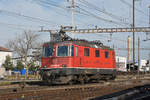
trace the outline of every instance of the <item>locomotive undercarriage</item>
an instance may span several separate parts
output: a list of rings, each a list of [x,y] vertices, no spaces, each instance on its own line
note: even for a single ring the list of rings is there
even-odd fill
[[[51,69],[41,69],[40,73],[42,77],[43,81],[45,81],[45,83],[52,84],[70,84],[79,83],[83,84],[88,82],[95,81],[97,82],[101,80],[107,80],[114,79],[116,75],[116,70],[111,69],[107,70],[109,69],[86,69],[70,68],[55,68]]]

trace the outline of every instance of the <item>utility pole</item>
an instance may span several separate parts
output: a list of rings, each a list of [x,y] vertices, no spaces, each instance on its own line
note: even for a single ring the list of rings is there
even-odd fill
[[[73,30],[75,30],[75,26],[74,17],[74,11],[75,5],[74,4],[74,0],[72,0],[72,24]],[[72,32],[72,38],[74,38],[74,32]]]
[[[150,4],[148,8],[149,8],[149,28],[150,26]],[[149,40],[148,35],[149,37],[150,32],[148,32],[147,37],[148,41]]]
[[[146,39],[142,41],[146,41],[150,40],[149,38],[150,32],[146,32]],[[148,6],[149,10],[149,29],[150,27],[150,5]]]
[[[150,32],[146,32],[146,40],[145,41],[149,40],[149,36]],[[150,5],[148,6],[149,10],[149,28],[150,26]]]
[[[74,16],[74,11],[75,5],[74,4],[74,0],[72,0],[72,25],[73,29],[75,29]]]
[[[71,2],[71,6],[68,7],[72,9],[72,30],[75,30],[75,26],[74,17],[75,10],[74,12],[75,6],[75,1],[73,0]],[[74,32],[72,32],[72,38],[74,38]],[[66,0],[69,2],[71,0]]]
[[[148,7],[149,8],[149,27],[150,27],[150,5]],[[150,63],[150,53],[149,53],[149,63]],[[150,32],[147,33],[147,38],[149,33],[150,34]],[[150,72],[150,67],[149,67],[149,72]],[[150,64],[149,64],[150,65]]]
[[[150,4],[148,8],[149,8],[149,28],[150,26]]]
[[[133,0],[133,10],[132,8],[133,12],[133,18],[132,16],[133,20],[132,26],[133,30],[133,68],[135,64],[135,34],[134,30],[135,24],[135,0]]]
[[[150,60],[150,52],[149,54],[149,62]]]
[[[128,38],[128,60],[129,70],[130,70],[131,58],[131,39],[129,35]]]
[[[139,75],[140,63],[140,38],[138,36],[138,75]]]

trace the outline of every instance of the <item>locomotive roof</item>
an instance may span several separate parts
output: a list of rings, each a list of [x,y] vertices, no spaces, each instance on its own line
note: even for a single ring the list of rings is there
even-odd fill
[[[71,40],[73,41],[61,41],[57,42],[59,41],[55,42],[48,42],[44,44],[53,45],[57,43],[58,44],[71,44],[69,43],[75,44],[81,46],[90,47],[94,48],[98,48],[110,50],[114,50],[108,46],[103,45],[100,41],[93,41],[79,40],[73,40],[75,41]]]
[[[113,49],[107,46],[106,45],[105,47],[101,41],[89,41],[81,39],[74,39],[67,35],[66,32],[65,32],[61,30],[60,31],[58,34],[55,34],[54,35],[50,34],[52,35],[51,40],[52,38],[51,42],[45,43],[48,45],[53,45],[57,43],[58,44],[71,44],[69,43],[75,44],[81,46],[89,47],[94,48],[98,48],[110,50],[114,50]]]

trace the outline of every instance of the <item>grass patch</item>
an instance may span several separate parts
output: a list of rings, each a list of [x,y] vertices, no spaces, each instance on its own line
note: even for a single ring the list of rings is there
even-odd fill
[[[22,80],[26,79],[26,76],[24,75],[10,75],[12,76],[8,76],[4,79],[9,80]],[[27,79],[31,79],[32,80],[41,78],[39,77],[41,76],[33,75],[28,75]]]
[[[4,82],[0,82],[0,86],[9,85],[13,84],[11,83],[13,82],[6,82],[2,81]]]

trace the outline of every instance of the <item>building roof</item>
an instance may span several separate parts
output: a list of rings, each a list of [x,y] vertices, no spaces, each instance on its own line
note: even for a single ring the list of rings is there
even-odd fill
[[[7,48],[5,48],[1,46],[0,47],[0,51],[9,52],[11,52],[11,50]]]

